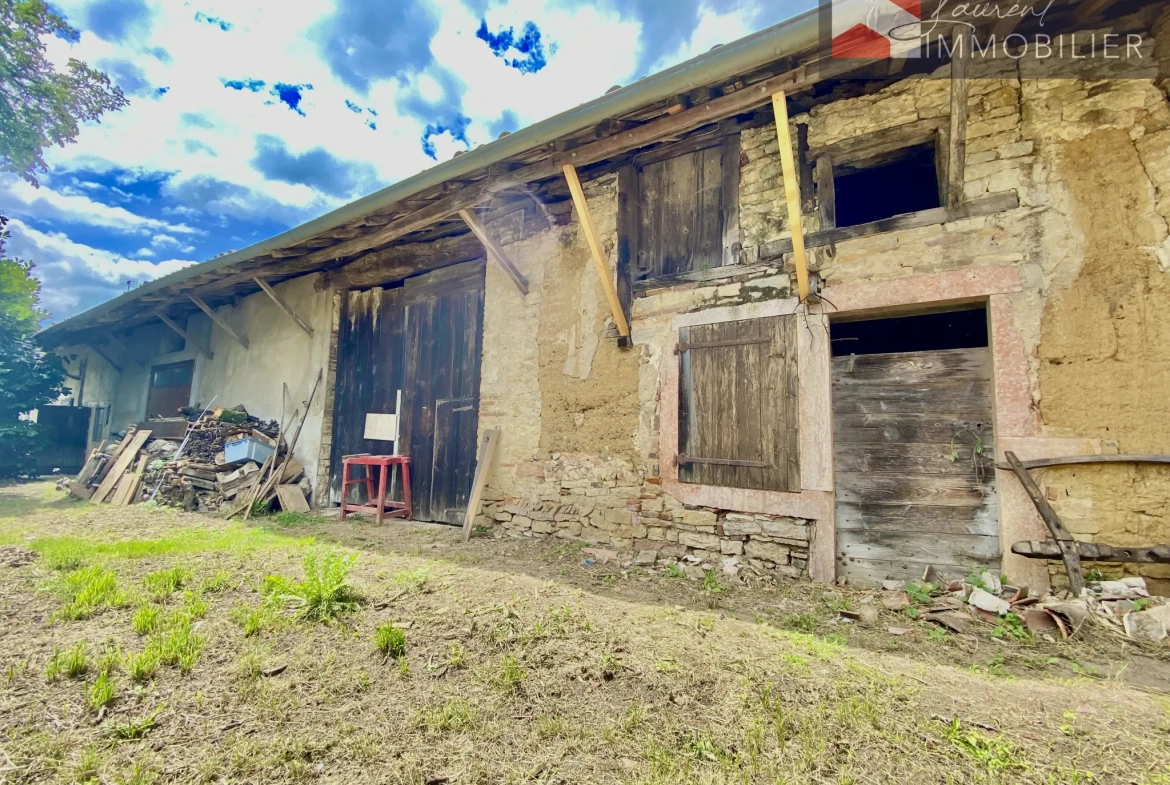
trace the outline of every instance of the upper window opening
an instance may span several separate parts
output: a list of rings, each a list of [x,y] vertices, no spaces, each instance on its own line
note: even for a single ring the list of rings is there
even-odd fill
[[[942,206],[939,183],[935,160],[935,144],[923,144],[865,161],[835,166],[833,174],[835,192],[836,222],[837,227],[854,226]]]
[[[840,356],[929,351],[984,347],[989,346],[986,309],[980,307],[939,313],[841,322],[835,321],[831,324],[832,356]]]

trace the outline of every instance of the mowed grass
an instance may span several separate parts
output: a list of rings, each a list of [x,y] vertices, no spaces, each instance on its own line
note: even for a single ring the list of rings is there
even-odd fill
[[[349,550],[269,529],[151,508],[65,508],[39,485],[0,489],[0,505],[13,493],[34,499],[15,522],[16,542],[42,553],[36,563],[0,574],[0,782],[203,783],[213,782],[480,783],[925,783],[1127,783],[1170,785],[1170,701],[1105,680],[1020,678],[852,647],[839,632],[822,631],[817,624],[756,623],[724,615],[714,607],[618,600],[553,580],[493,568],[491,540],[460,545],[454,530],[445,556]],[[744,590],[720,585],[720,599]],[[685,590],[683,581],[647,577]]]

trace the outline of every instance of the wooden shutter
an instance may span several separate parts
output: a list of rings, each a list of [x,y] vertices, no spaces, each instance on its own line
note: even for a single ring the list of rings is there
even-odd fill
[[[710,147],[643,164],[637,177],[637,255],[636,278],[642,280],[703,270],[735,263],[739,252],[739,229],[738,206],[740,138],[738,134],[732,134]]]
[[[782,316],[688,327],[679,330],[680,382],[678,480],[685,482],[742,488],[800,492],[797,388],[796,316]]]

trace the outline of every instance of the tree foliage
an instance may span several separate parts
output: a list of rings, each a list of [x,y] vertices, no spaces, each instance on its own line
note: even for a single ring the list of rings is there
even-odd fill
[[[34,454],[38,446],[36,426],[22,417],[32,410],[54,401],[63,392],[63,370],[60,358],[42,350],[36,338],[39,321],[46,316],[39,303],[40,285],[31,275],[32,263],[6,257],[4,246],[7,236],[6,219],[0,215],[0,478],[32,474],[35,470]]]
[[[119,110],[128,103],[122,91],[111,83],[109,76],[76,59],[70,59],[64,71],[58,71],[47,57],[43,36],[54,36],[75,41],[80,34],[42,0],[0,0],[0,171],[17,173],[29,182],[37,186],[36,171],[48,171],[43,156],[44,147],[54,144],[62,146],[75,140],[79,131],[79,122],[97,121],[104,112]]]

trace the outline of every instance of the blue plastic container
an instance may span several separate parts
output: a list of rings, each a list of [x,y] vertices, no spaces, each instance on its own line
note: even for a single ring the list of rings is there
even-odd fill
[[[275,449],[251,437],[249,436],[225,442],[224,449],[226,463],[230,464],[239,463],[251,460],[259,464],[263,464]]]

